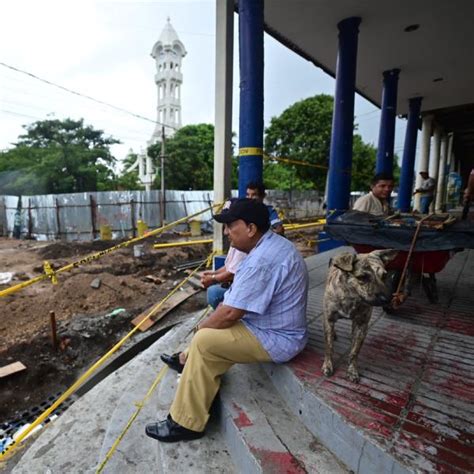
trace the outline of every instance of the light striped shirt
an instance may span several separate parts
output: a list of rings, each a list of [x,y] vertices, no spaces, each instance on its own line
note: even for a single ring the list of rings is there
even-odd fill
[[[301,351],[306,344],[308,336],[306,317],[306,310],[308,286],[308,273],[303,259],[291,242],[269,230],[263,236],[240,265],[235,275],[233,285],[225,294],[223,304],[246,311],[242,321],[246,326],[258,339],[273,361],[279,363],[288,361]]]

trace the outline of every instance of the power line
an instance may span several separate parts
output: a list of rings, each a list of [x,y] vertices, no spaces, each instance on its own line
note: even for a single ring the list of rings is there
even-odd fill
[[[20,69],[2,62],[0,62],[0,66],[28,76],[34,79],[69,93],[92,101],[108,107],[112,108],[121,112],[132,116],[136,118],[164,126],[169,128],[176,129],[176,127],[153,120],[147,117],[143,116],[106,102],[81,93],[65,87],[50,81],[42,78],[32,73]]]
[[[59,117],[64,114],[54,111],[49,108],[39,107],[25,103],[5,100],[0,98],[0,105],[6,104],[39,111],[43,111],[48,116]],[[138,141],[138,136],[140,136],[140,140],[144,141],[148,140],[149,136],[148,132],[141,130],[125,128],[122,131],[114,133],[120,135],[122,138],[133,139],[125,134],[134,134],[135,136],[134,140]],[[9,110],[4,112],[38,120],[42,120],[45,118],[41,118],[23,114],[22,112],[14,110]],[[114,127],[109,119],[95,119],[96,123],[99,124],[106,121],[106,126],[103,128],[119,130]],[[0,108],[0,112],[5,110]],[[117,127],[121,127],[119,123]]]
[[[43,120],[43,118],[36,116],[29,115],[13,111],[0,108],[0,113],[2,113],[16,116],[30,119],[35,120]],[[129,142],[142,143],[146,139],[144,138],[136,136],[135,138],[125,134],[121,133],[112,133],[112,137],[114,135],[118,138],[122,140],[126,140]]]
[[[357,119],[364,116],[369,115],[376,113],[380,113],[381,111],[378,109],[376,109],[374,110],[360,114],[354,116],[354,119]]]
[[[0,109],[0,113],[1,112],[17,116],[19,116],[35,120],[42,120],[38,117],[36,117],[16,112],[3,109]]]

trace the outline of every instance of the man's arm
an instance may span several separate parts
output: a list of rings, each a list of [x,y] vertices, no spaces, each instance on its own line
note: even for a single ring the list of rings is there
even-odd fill
[[[433,190],[434,190],[436,184],[434,180],[434,179],[429,178],[431,179],[424,180],[421,184],[419,188],[415,190],[414,194],[418,193],[429,192]]]
[[[232,326],[238,321],[246,314],[244,310],[221,304],[219,307],[198,325],[197,329],[209,328],[220,329],[224,329]]]

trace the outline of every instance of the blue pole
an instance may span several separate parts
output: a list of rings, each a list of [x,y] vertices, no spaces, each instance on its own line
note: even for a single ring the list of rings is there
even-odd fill
[[[422,98],[417,97],[409,100],[409,108],[402,162],[398,198],[398,209],[402,212],[409,212],[412,195],[416,149],[417,137]]]
[[[263,179],[263,130],[264,126],[263,111],[263,88],[264,66],[263,20],[264,6],[263,0],[239,0],[239,41],[240,63],[240,107],[239,130],[239,197],[245,197],[247,183],[252,182],[262,183]]]
[[[339,45],[337,62],[335,94],[329,164],[328,195],[328,216],[334,217],[348,209],[350,193],[352,158],[355,83],[358,39],[358,29],[361,19],[357,17],[352,17],[341,21],[338,25],[339,33]]]
[[[383,83],[382,104],[377,155],[376,164],[376,173],[384,173],[393,174],[393,163],[396,113],[397,99],[398,80],[400,69],[393,69],[383,72]]]

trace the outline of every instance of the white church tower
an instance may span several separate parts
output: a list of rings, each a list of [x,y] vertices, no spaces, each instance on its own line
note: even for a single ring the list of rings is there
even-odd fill
[[[181,126],[181,87],[183,80],[182,78],[181,67],[182,60],[187,53],[184,46],[170,22],[169,17],[165,26],[158,40],[153,47],[151,55],[155,60],[157,71],[155,77],[155,82],[157,86],[158,99],[157,112],[157,124],[149,143],[151,145],[161,140],[162,130],[162,124],[165,124],[165,137],[171,137]]]

